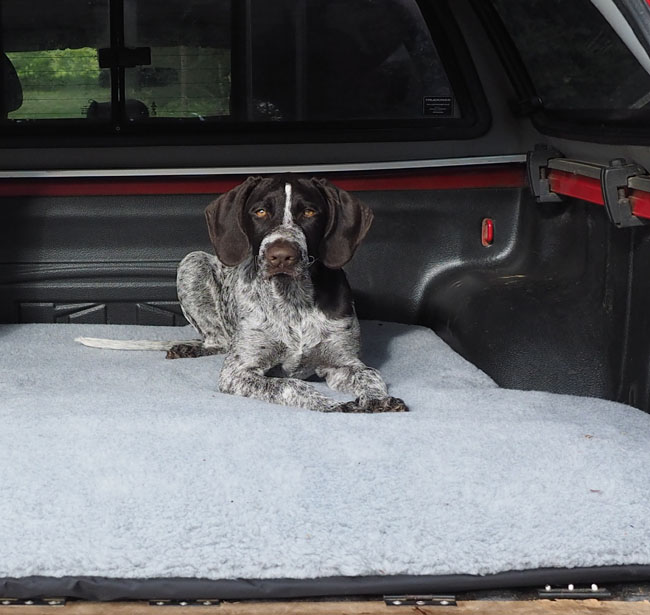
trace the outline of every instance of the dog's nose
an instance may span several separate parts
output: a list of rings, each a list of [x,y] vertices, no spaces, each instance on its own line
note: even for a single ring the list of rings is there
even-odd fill
[[[265,253],[265,258],[271,267],[278,270],[289,269],[293,267],[297,262],[299,258],[299,253],[297,247],[293,244],[287,241],[277,241],[268,247]]]

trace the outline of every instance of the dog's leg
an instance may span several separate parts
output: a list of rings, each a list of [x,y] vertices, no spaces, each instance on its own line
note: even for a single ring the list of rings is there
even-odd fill
[[[343,366],[317,369],[318,376],[325,377],[328,386],[334,390],[354,395],[358,398],[353,402],[347,402],[348,409],[343,410],[349,412],[364,412],[368,413],[387,412],[404,412],[409,410],[402,400],[388,395],[387,387],[378,371],[367,366],[357,359]]]
[[[167,352],[167,358],[184,358],[226,353],[230,340],[229,328],[224,317],[222,297],[223,267],[216,257],[204,252],[197,251],[189,254],[180,262],[177,274],[177,289],[180,305],[184,315],[201,336],[201,343],[195,344],[182,343],[174,346]]]
[[[322,394],[305,381],[294,378],[277,378],[265,376],[265,372],[271,365],[264,367],[247,365],[238,354],[232,353],[226,357],[219,378],[219,389],[223,393],[253,398],[275,404],[300,407],[305,409],[326,412],[366,412],[378,410],[363,410],[353,403],[342,403]]]

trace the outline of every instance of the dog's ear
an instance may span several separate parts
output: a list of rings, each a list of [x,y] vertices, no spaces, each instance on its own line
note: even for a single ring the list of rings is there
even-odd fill
[[[370,208],[345,191],[340,189],[325,179],[315,178],[311,180],[315,187],[320,191],[328,205],[329,211],[328,223],[323,240],[320,247],[320,257],[325,266],[332,269],[338,269],[344,266],[351,258],[368,231],[373,219],[373,214]]]
[[[250,244],[247,236],[242,227],[242,219],[244,206],[251,192],[261,181],[262,177],[249,177],[240,185],[222,195],[208,205],[205,211],[206,220],[210,239],[217,256],[222,263],[227,266],[235,266],[244,261],[250,251]]]

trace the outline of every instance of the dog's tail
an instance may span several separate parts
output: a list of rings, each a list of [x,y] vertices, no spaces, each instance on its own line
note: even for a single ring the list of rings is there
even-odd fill
[[[77,337],[75,341],[86,346],[97,348],[119,350],[162,351],[168,351],[173,347],[180,344],[191,346],[201,346],[202,342],[198,340],[166,341],[142,340],[121,340],[85,337]]]

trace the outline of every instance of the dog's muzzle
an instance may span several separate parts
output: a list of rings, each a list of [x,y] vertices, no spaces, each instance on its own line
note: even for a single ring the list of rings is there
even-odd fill
[[[260,247],[258,262],[261,268],[261,273],[268,279],[278,276],[286,276],[290,278],[296,278],[304,274],[309,262],[307,251],[306,239],[301,229],[295,225],[281,225],[265,238]]]
[[[266,270],[269,278],[279,274],[295,275],[297,265],[300,260],[300,251],[297,245],[289,241],[283,239],[279,239],[267,246],[264,255]]]
[[[272,278],[280,275],[284,275],[293,278],[297,277],[304,271],[307,261],[305,251],[296,243],[285,238],[277,238],[265,245],[260,258],[263,273],[266,278]]]

